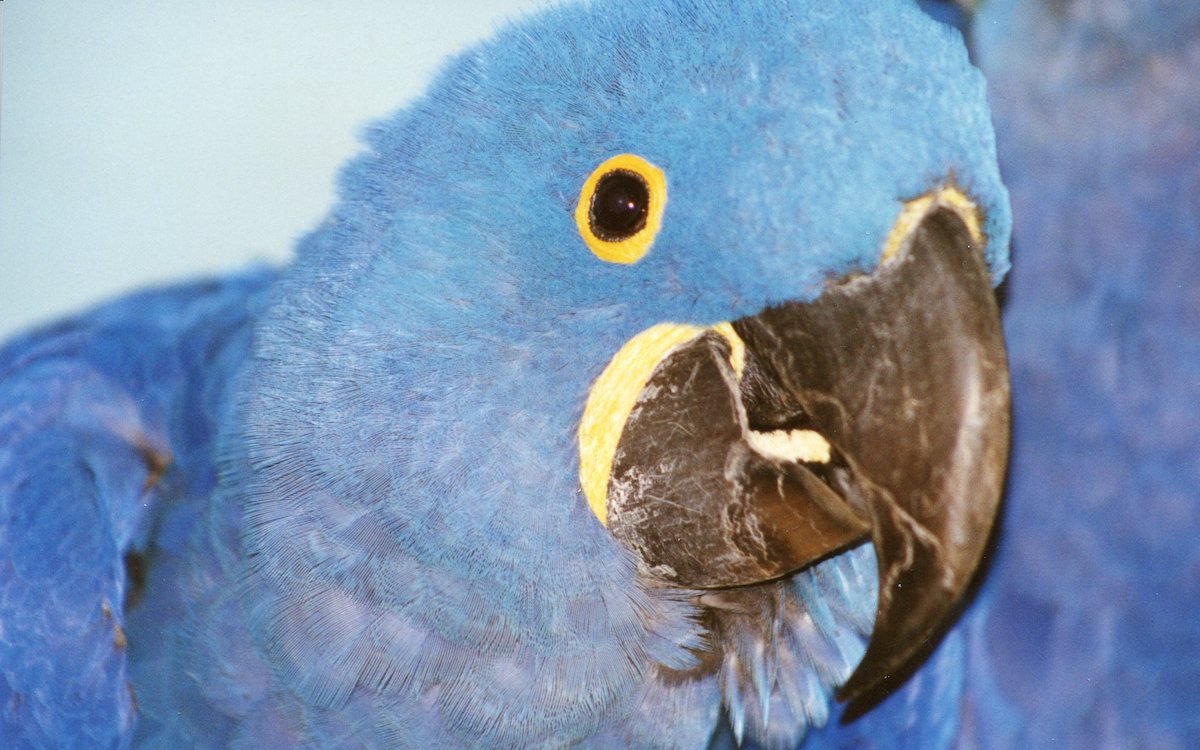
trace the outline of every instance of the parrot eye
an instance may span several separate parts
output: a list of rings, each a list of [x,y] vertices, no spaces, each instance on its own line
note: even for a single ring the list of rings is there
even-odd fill
[[[649,190],[641,176],[624,170],[616,170],[606,174],[599,180],[592,198],[590,213],[590,226],[594,234],[607,241],[618,242],[634,235],[645,226],[649,202]]]
[[[636,155],[622,154],[608,159],[593,171],[583,186],[575,213],[577,226],[586,244],[597,257],[610,262],[628,264],[636,262],[648,251],[659,229],[666,200],[666,182],[662,170]]]

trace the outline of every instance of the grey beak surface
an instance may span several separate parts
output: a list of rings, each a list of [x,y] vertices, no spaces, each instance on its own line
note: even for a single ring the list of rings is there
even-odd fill
[[[615,456],[608,498],[611,530],[637,552],[652,573],[683,587],[714,588],[748,585],[791,573],[869,538],[876,548],[880,588],[874,630],[864,658],[837,696],[851,702],[902,673],[935,642],[956,610],[984,553],[999,506],[1009,447],[1010,397],[1007,363],[998,311],[984,259],[957,213],[939,207],[927,214],[893,257],[871,273],[832,284],[813,302],[784,304],[732,323],[745,345],[746,359],[740,378],[731,367],[727,341],[708,333],[671,353],[655,370],[625,427]],[[821,460],[764,454],[756,449],[755,433],[818,434],[831,448]]]

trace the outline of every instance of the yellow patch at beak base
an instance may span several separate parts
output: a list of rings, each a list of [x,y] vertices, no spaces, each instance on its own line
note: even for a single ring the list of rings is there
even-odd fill
[[[607,525],[607,491],[615,453],[625,424],[656,366],[675,349],[709,330],[713,330],[727,340],[731,348],[730,364],[740,377],[745,361],[744,344],[727,321],[708,328],[684,324],[667,323],[655,325],[634,336],[619,350],[592,386],[579,427],[580,481],[590,508],[602,524]]]
[[[881,261],[886,263],[894,257],[904,241],[930,212],[941,207],[949,208],[957,214],[965,224],[972,241],[981,247],[984,239],[977,205],[952,183],[908,201],[903,206],[884,244]]]

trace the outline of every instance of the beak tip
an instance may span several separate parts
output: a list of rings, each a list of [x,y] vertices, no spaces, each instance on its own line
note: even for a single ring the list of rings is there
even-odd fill
[[[941,633],[908,644],[896,645],[892,640],[882,641],[873,638],[861,662],[845,683],[835,691],[835,698],[840,702],[848,705],[848,711],[858,708],[866,709],[884,699],[896,688],[905,683],[907,679],[924,661],[923,657],[939,642]]]
[[[926,562],[888,576],[881,565],[879,607],[870,641],[861,661],[849,678],[835,692],[835,698],[847,706],[842,719],[849,721],[863,714],[905,683],[927,660],[972,601],[984,576],[998,537],[999,523],[989,523],[986,527],[977,529],[982,542],[960,556],[947,569],[936,563],[930,549],[917,544],[913,549],[916,560]],[[935,576],[950,575],[949,579]],[[999,520],[998,513],[991,520]]]

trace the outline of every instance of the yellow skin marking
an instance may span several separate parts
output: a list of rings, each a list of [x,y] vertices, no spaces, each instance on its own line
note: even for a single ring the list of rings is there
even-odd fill
[[[729,343],[731,350],[730,363],[737,377],[741,380],[745,365],[745,347],[744,343],[735,331],[730,322],[723,322],[716,325],[711,328]]]
[[[785,462],[830,463],[832,450],[828,441],[818,432],[811,430],[777,430],[769,432],[757,432],[752,430],[747,433],[747,441],[751,448],[767,458]]]
[[[622,264],[631,264],[639,260],[648,252],[660,228],[667,198],[666,179],[663,170],[638,156],[631,154],[620,154],[607,159],[595,169],[583,185],[574,215],[575,221],[581,236],[591,251],[603,261]],[[591,204],[595,189],[601,178],[616,170],[625,170],[641,176],[645,181],[648,189],[650,202],[647,211],[645,226],[634,235],[626,239],[614,242],[602,239],[592,232],[590,218]]]
[[[652,326],[633,337],[619,350],[592,386],[579,427],[580,480],[590,507],[601,523],[607,525],[607,489],[617,446],[626,422],[655,368],[664,359],[675,349],[709,330],[714,330],[729,342],[731,349],[731,365],[740,378],[745,361],[744,345],[729,323],[721,323],[711,328],[682,324],[665,323]]]
[[[965,223],[972,240],[978,246],[983,246],[984,239],[980,221],[979,211],[975,203],[951,183],[932,192],[906,202],[901,209],[896,221],[885,242],[880,261],[886,263],[894,257],[903,243],[929,212],[941,207],[949,208],[957,213]]]

